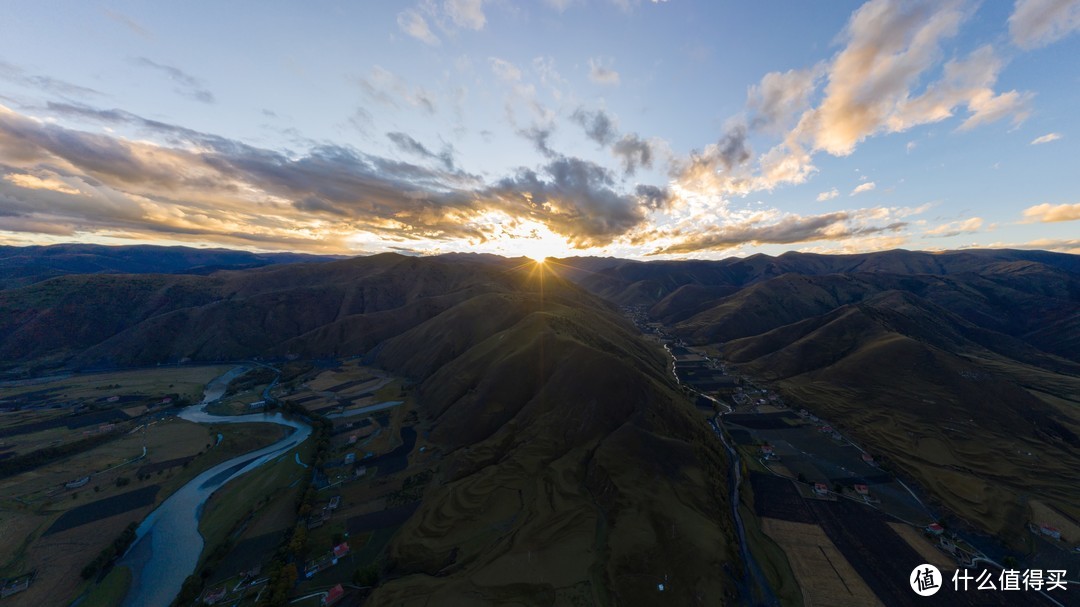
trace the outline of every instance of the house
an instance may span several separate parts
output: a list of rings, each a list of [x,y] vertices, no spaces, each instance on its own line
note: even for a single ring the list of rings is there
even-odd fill
[[[264,407],[265,403],[264,399],[259,401],[253,402],[247,405],[248,410],[252,410]]]
[[[1044,535],[1052,538],[1057,540],[1061,540],[1061,534],[1059,530],[1045,523],[1039,525],[1039,531]]]
[[[926,527],[926,531],[932,535],[939,536],[943,534],[944,530],[943,526],[936,522],[930,524]]]
[[[828,488],[826,484],[818,482],[814,486],[814,493],[819,496],[824,496],[828,494]]]
[[[346,556],[350,553],[350,548],[347,542],[343,542],[335,546],[334,546],[332,550],[335,560],[342,558]]]
[[[854,489],[856,493],[862,496],[869,496],[869,490],[867,484],[855,484]]]
[[[861,457],[862,461],[868,464],[873,465],[876,463],[872,455],[868,454],[870,453],[862,452]]]
[[[329,590],[322,600],[322,605],[327,606],[331,606],[339,602],[344,596],[345,592],[341,584],[339,583]]]

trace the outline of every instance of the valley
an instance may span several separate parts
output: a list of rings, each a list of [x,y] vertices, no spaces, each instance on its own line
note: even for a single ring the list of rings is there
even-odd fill
[[[46,594],[87,605],[175,603],[422,605],[435,595],[445,602],[596,605],[683,604],[704,596],[735,604],[916,604],[902,573],[925,561],[946,569],[1061,569],[1077,584],[1076,450],[1078,365],[1071,334],[1080,287],[1072,257],[1020,252],[945,254],[896,252],[851,258],[810,256],[647,264],[608,259],[518,260],[460,255],[426,258],[389,255],[188,274],[64,275],[0,291],[0,451],[0,528],[8,538],[0,566],[14,592],[4,603],[32,605]],[[1071,594],[1047,591],[1016,595],[942,592],[940,604],[1068,604]],[[1018,306],[1041,310],[1038,318],[1014,312]]]

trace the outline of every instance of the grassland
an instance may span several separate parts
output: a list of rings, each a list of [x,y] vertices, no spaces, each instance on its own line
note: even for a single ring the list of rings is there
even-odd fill
[[[0,503],[0,552],[0,575],[14,575],[35,568],[39,573],[37,581],[25,592],[11,598],[10,604],[37,606],[47,596],[73,598],[87,586],[78,573],[130,523],[139,521],[174,491],[202,471],[220,462],[277,440],[282,435],[277,426],[262,424],[237,424],[206,427],[173,418],[145,424],[138,430],[97,448],[4,480],[0,483],[3,499]],[[111,515],[104,513],[93,520],[69,529],[48,535],[42,535],[60,517],[75,508],[151,487],[158,487],[154,503]],[[142,466],[193,457],[186,465],[161,469],[157,473],[139,475]],[[80,489],[64,489],[63,483],[90,474],[92,479]],[[218,431],[225,437],[215,446]],[[106,588],[101,596],[108,597],[113,591]],[[112,585],[117,578],[111,577],[105,581]],[[147,455],[140,458],[144,445]]]
[[[209,365],[205,366],[187,366],[161,367],[100,373],[81,373],[62,376],[53,381],[11,381],[0,383],[0,400],[42,390],[50,390],[50,397],[69,400],[84,399],[96,399],[106,396],[127,394],[132,395],[160,396],[175,393],[191,402],[198,402],[208,381],[228,370],[228,366]]]

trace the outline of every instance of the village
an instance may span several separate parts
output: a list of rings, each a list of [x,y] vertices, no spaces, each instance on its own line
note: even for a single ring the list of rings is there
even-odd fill
[[[1029,555],[1008,553],[995,546],[994,559],[971,543],[977,535],[928,504],[890,468],[888,459],[851,439],[845,430],[804,408],[790,404],[776,391],[740,374],[704,346],[691,346],[667,334],[664,325],[650,321],[641,306],[623,308],[647,338],[663,346],[672,356],[672,370],[705,418],[714,419],[734,444],[746,471],[744,479],[749,485],[742,498],[755,516],[748,530],[752,552],[767,561],[777,547],[789,563],[776,569],[787,571],[803,590],[803,600],[816,601],[846,593],[856,602],[892,597],[902,604],[911,597],[902,576],[895,576],[896,562],[933,563],[943,571],[961,568],[1031,566],[1077,571],[1080,563],[1080,526],[1051,510],[1044,520],[1029,522],[1028,528],[1040,549]],[[775,585],[783,585],[783,580],[770,580]]]

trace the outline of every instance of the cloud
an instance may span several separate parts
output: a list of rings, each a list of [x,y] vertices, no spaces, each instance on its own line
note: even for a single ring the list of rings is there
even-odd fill
[[[359,235],[373,242],[422,243],[445,241],[483,243],[529,223],[550,231],[576,246],[603,246],[641,226],[648,210],[666,207],[669,194],[653,185],[622,192],[611,170],[581,159],[557,156],[538,169],[523,168],[493,182],[450,168],[449,153],[437,154],[407,134],[396,132],[387,135],[398,149],[425,159],[441,160],[431,167],[363,153],[341,145],[316,145],[300,155],[269,150],[163,123],[157,123],[127,112],[71,107],[64,110],[133,127],[175,142],[171,145],[124,139],[110,134],[79,131],[27,117],[0,106],[0,230],[24,230],[64,234],[176,239],[273,248],[346,251]]]
[[[940,225],[924,232],[925,235],[940,238],[957,236],[963,234],[975,233],[981,230],[984,222],[982,218],[977,217],[973,217],[965,220],[956,221]]]
[[[105,7],[103,11],[106,16],[118,23],[124,26],[134,33],[148,40],[154,39],[152,34],[143,26],[135,20],[124,14]]]
[[[80,191],[72,187],[63,181],[54,177],[47,177],[43,178],[38,176],[26,173],[10,173],[4,175],[3,179],[21,188],[39,190],[44,190],[73,195],[78,195]]]
[[[394,73],[376,64],[367,77],[358,78],[357,82],[363,92],[373,100],[395,109],[400,108],[399,102],[403,102],[409,106],[423,110],[429,114],[434,114],[437,110],[435,98],[433,94],[421,86],[412,87],[403,79]]]
[[[584,247],[604,244],[642,224],[645,219],[643,204],[656,204],[656,190],[638,190],[640,197],[619,194],[614,190],[615,180],[610,171],[596,164],[581,159],[560,157],[545,165],[541,173],[528,169],[520,169],[516,175],[501,180],[479,195],[494,197],[506,203],[505,207],[517,207],[530,217],[540,221],[578,247]]]
[[[448,146],[440,153],[433,152],[415,139],[407,134],[402,132],[388,132],[386,135],[399,150],[409,153],[422,158],[436,160],[443,164],[447,171],[454,171],[454,163],[452,149]]]
[[[0,79],[22,86],[56,94],[66,98],[90,98],[103,96],[100,91],[47,76],[29,74],[18,66],[0,60]]]
[[[1026,223],[1039,222],[1047,223],[1054,222],[1072,221],[1080,219],[1080,203],[1072,204],[1064,204],[1054,205],[1046,203],[1027,208],[1022,212]]]
[[[634,174],[639,167],[651,168],[654,156],[652,146],[648,141],[642,139],[636,134],[626,134],[612,145],[612,153],[621,161],[625,174],[630,175]]]
[[[604,110],[598,110],[591,112],[582,108],[577,108],[571,116],[571,120],[582,126],[588,138],[603,146],[609,145],[619,134],[614,122]]]
[[[874,234],[896,232],[905,228],[908,224],[904,222],[895,222],[885,225],[862,225],[855,213],[844,211],[812,216],[787,215],[776,221],[766,222],[756,218],[732,224],[711,226],[694,233],[681,235],[672,243],[654,250],[650,255],[683,254],[704,251],[721,251],[745,245],[778,244],[790,244],[828,240],[837,240]]]
[[[838,197],[839,193],[838,189],[834,187],[830,190],[823,192],[819,193],[816,198],[817,202],[822,202],[834,199]]]
[[[1036,138],[1029,143],[1032,145],[1038,145],[1047,143],[1055,141],[1061,139],[1062,135],[1058,133],[1053,132]]]
[[[966,4],[953,0],[936,3],[871,0],[852,14],[844,35],[847,44],[829,66],[824,98],[819,106],[802,114],[794,135],[819,150],[838,156],[847,156],[864,139],[877,133],[905,131],[915,126],[941,121],[952,116],[957,107],[965,107],[970,114],[960,128],[965,129],[1011,116],[1018,122],[1025,117],[1030,94],[1013,91],[998,94],[992,88],[1003,65],[990,46],[981,47],[965,58],[946,62],[941,79],[928,84],[921,95],[914,90],[940,58],[942,41],[955,36],[969,12]]]
[[[486,17],[483,11],[484,0],[447,0],[444,7],[446,12],[454,24],[460,27],[476,30],[484,29],[486,21]]]
[[[180,94],[200,102],[210,104],[215,102],[214,94],[206,88],[202,81],[174,66],[159,63],[144,57],[136,57],[133,62],[138,65],[157,71],[165,75],[178,86],[174,90]]]
[[[407,34],[429,45],[436,46],[440,44],[440,39],[432,32],[426,19],[417,11],[413,9],[408,9],[397,14],[397,24],[400,29]]]
[[[874,190],[876,187],[876,182],[869,182],[863,183],[855,187],[849,195],[849,196],[853,196]]]
[[[750,87],[747,96],[747,105],[752,117],[751,126],[756,129],[768,130],[789,128],[793,119],[810,107],[810,99],[817,87],[817,82],[823,72],[823,67],[819,65],[809,69],[767,73],[759,83]]]
[[[546,126],[532,125],[531,127],[518,129],[516,133],[526,139],[533,143],[534,148],[543,155],[548,158],[553,158],[559,155],[550,146],[549,142],[554,130],[554,126]]]
[[[591,58],[588,60],[589,72],[589,78],[594,84],[609,85],[617,85],[621,82],[619,73],[607,65],[612,61],[607,61],[597,58]]]
[[[497,77],[506,82],[519,82],[522,78],[522,73],[520,69],[511,62],[495,57],[490,57],[489,60],[493,71]]]
[[[1080,29],[1080,3],[1076,0],[1016,0],[1013,13],[1008,20],[1010,34],[1014,44],[1026,50],[1042,47],[1061,39]]]
[[[817,170],[813,160],[816,153],[847,157],[865,139],[879,134],[903,132],[917,126],[939,122],[965,111],[959,131],[1005,119],[1018,124],[1027,117],[1032,94],[1014,90],[999,92],[994,89],[1004,63],[988,45],[942,65],[942,43],[955,36],[974,8],[963,0],[930,1],[870,0],[854,11],[838,40],[842,48],[829,60],[806,69],[770,73],[748,89],[745,112],[733,118],[720,142],[675,163],[672,175],[683,195],[706,197],[744,196],[755,191],[770,191],[781,185],[805,183]],[[750,164],[750,149],[745,129],[762,134],[780,134],[782,139]]]

